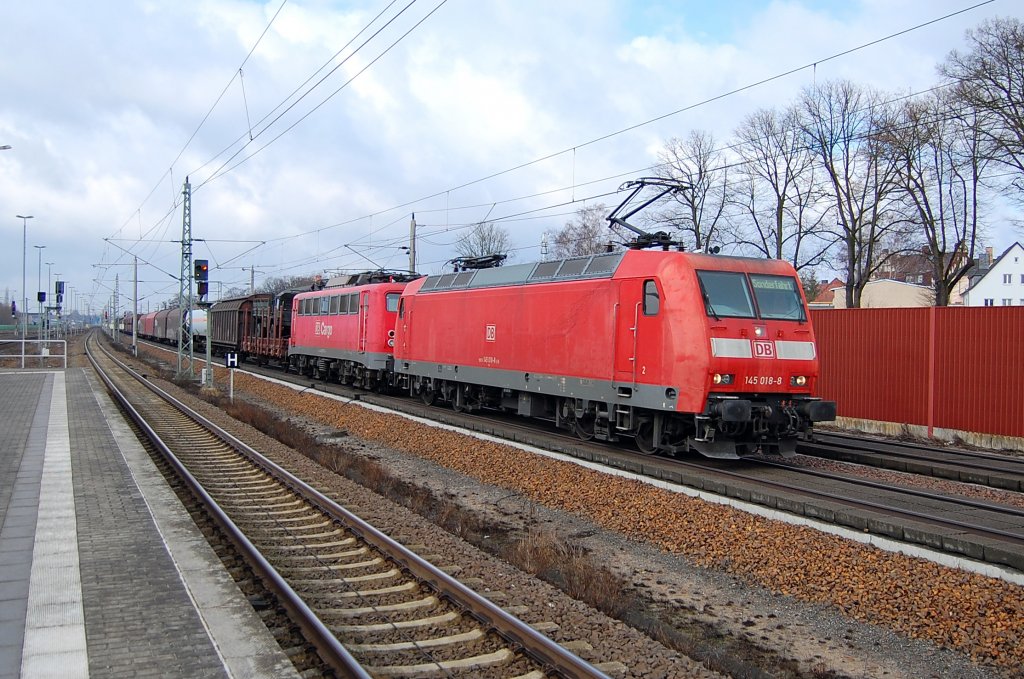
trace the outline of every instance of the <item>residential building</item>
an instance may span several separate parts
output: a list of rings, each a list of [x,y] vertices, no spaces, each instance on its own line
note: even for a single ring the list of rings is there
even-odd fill
[[[984,258],[979,258],[979,264],[968,276],[969,281],[967,289],[962,293],[963,305],[968,306],[1024,306],[1024,247],[1019,242],[1015,242],[998,258],[991,262],[989,266],[984,267],[985,262]],[[986,254],[991,261],[991,247]]]
[[[845,283],[837,278],[833,278],[831,282],[823,280],[821,281],[818,295],[812,299],[808,299],[808,304],[810,308],[833,308],[834,296],[839,295],[845,296]]]

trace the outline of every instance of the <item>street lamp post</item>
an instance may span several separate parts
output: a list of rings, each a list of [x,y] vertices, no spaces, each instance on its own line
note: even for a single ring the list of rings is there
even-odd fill
[[[20,215],[16,215],[17,218],[23,219],[23,255],[22,268],[23,278],[22,282],[23,302],[21,312],[22,316],[21,351],[21,368],[25,369],[25,343],[27,332],[27,301],[26,278],[25,271],[26,267],[27,245],[27,219],[33,218],[32,214],[27,216]]]
[[[41,251],[47,246],[43,245],[34,245],[33,247],[37,249],[38,255],[37,278],[37,289],[38,311],[37,321],[39,325],[37,329],[37,339],[42,341],[43,333],[43,325],[42,321],[43,307],[43,302],[38,293],[41,286]]]

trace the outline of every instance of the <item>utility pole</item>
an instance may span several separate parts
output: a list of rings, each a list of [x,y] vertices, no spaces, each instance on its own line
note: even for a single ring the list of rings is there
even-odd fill
[[[46,246],[34,245],[33,247],[37,249],[37,257],[38,261],[37,268],[37,298],[38,302],[37,331],[37,340],[41,341],[43,338],[43,307],[45,296],[45,291],[40,290],[41,286],[41,252]],[[40,342],[40,349],[43,347]]]
[[[45,308],[45,312],[44,339],[49,341],[50,337],[50,310],[52,305],[47,305]],[[48,279],[46,288],[43,289],[49,294],[51,287],[51,268],[54,262],[47,262],[48,272]]]
[[[119,342],[119,325],[118,321],[119,305],[119,274],[115,274],[115,285],[113,295],[111,318],[113,322],[113,329],[112,331],[115,344]]]
[[[183,221],[181,263],[179,282],[179,305],[180,317],[178,321],[178,360],[177,375],[190,378],[194,376],[193,368],[194,362],[192,337],[190,329],[190,318],[192,306],[192,275],[191,196],[191,189],[188,177],[186,177],[183,190]],[[182,366],[187,359],[187,367]]]
[[[133,356],[137,356],[138,320],[138,260],[137,256],[133,256],[134,270],[133,305],[132,330],[132,352]]]
[[[416,252],[415,248],[416,242],[416,228],[417,226],[414,213],[412,213],[410,223],[409,261],[409,273],[413,275],[416,271]]]

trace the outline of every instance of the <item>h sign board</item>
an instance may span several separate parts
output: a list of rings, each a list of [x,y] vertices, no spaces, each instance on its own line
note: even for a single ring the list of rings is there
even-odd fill
[[[227,368],[238,368],[238,360],[237,353],[232,352],[225,355],[225,364]]]

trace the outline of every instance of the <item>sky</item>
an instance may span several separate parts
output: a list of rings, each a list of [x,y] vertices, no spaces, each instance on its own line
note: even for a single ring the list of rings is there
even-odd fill
[[[21,302],[23,265],[29,301],[59,278],[72,288],[76,308],[96,310],[110,303],[117,278],[120,309],[132,308],[133,256],[139,259],[139,308],[153,309],[177,294],[181,256],[183,184],[190,182],[193,257],[209,259],[212,297],[275,277],[387,268],[407,270],[410,219],[417,219],[417,268],[422,274],[443,271],[471,224],[493,220],[511,234],[514,262],[540,260],[542,233],[560,228],[583,206],[619,204],[621,183],[648,174],[666,140],[705,129],[723,145],[743,118],[762,108],[783,108],[817,80],[846,79],[896,95],[924,91],[939,83],[936,68],[951,50],[965,48],[964,32],[990,17],[1024,15],[1018,0],[820,0],[644,0],[363,0],[191,0],[41,0],[5,3],[0,11],[0,147],[0,210],[0,296]],[[996,215],[988,233],[997,253],[1020,237]]]

